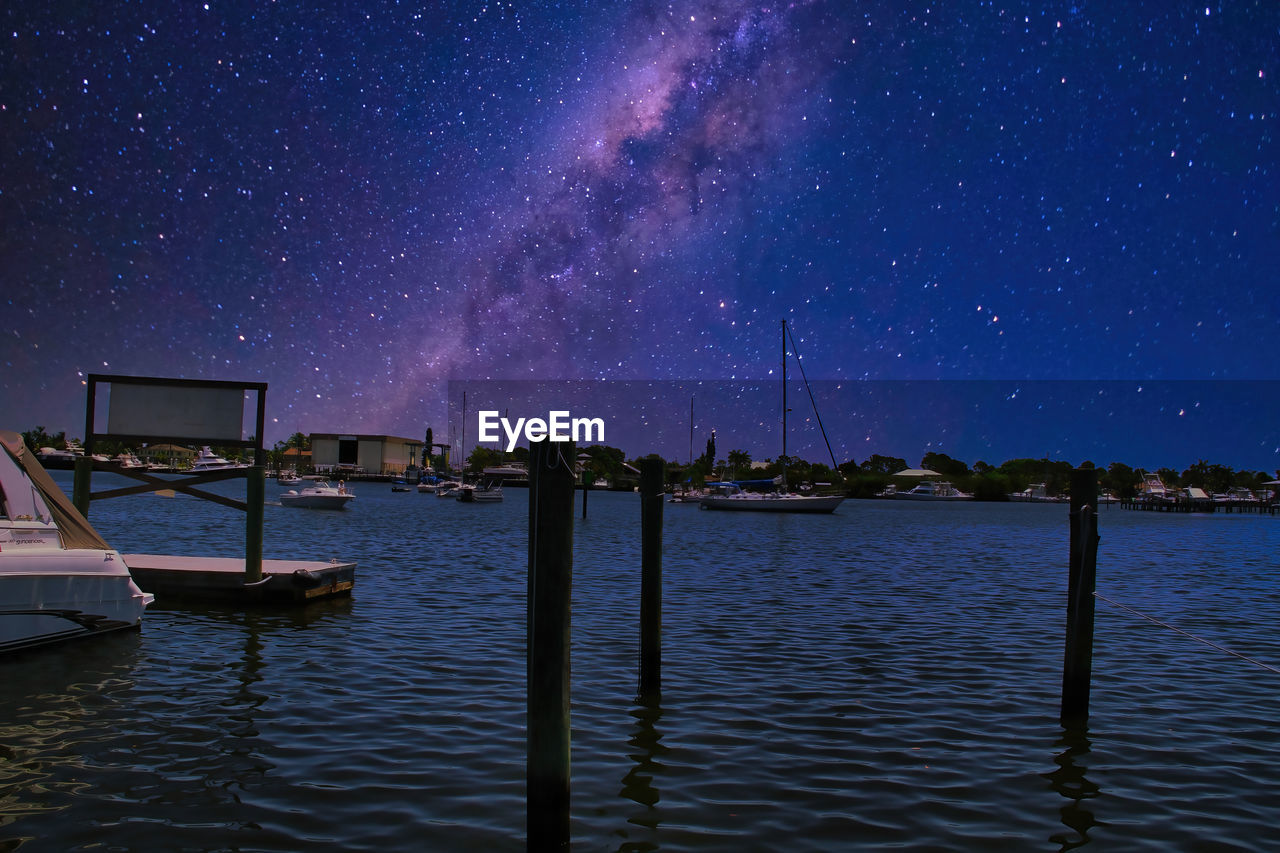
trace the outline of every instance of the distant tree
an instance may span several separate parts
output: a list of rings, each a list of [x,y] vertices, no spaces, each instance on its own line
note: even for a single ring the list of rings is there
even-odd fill
[[[1100,488],[1104,491],[1109,491],[1117,497],[1122,498],[1133,498],[1137,493],[1137,488],[1141,480],[1141,475],[1126,464],[1118,462],[1112,462],[1100,476],[1099,481]]]
[[[864,473],[894,474],[908,468],[905,459],[898,457],[889,457],[878,454],[873,454],[858,467]]]
[[[751,458],[748,452],[740,450],[733,450],[728,453],[727,460],[727,464],[731,471],[731,476],[738,476],[738,472],[745,472],[749,470],[751,463]]]
[[[976,475],[984,475],[995,471],[996,469],[983,460],[977,460],[972,467],[972,472]]]
[[[54,434],[47,433],[44,426],[37,426],[33,429],[22,433],[26,445],[33,451],[37,451],[43,447],[52,447],[58,450],[64,449],[66,445],[66,436],[64,431],[60,431]]]
[[[1183,485],[1179,472],[1167,467],[1157,469],[1156,473],[1165,485],[1171,487],[1179,487]]]
[[[967,464],[960,460],[956,460],[944,453],[927,452],[922,459],[920,467],[926,469],[935,471],[954,480],[969,476],[970,472]]]
[[[496,448],[489,448],[478,444],[467,458],[465,471],[472,473],[480,473],[484,468],[501,464],[502,460],[502,452]]]

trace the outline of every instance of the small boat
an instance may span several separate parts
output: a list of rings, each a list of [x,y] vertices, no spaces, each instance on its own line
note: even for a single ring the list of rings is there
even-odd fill
[[[458,487],[456,494],[456,499],[461,502],[476,503],[499,502],[503,500],[502,485],[498,483],[485,483],[481,485],[465,484]]]
[[[410,492],[411,488],[407,482],[403,480],[397,480],[392,482],[391,489],[392,492]]]
[[[911,489],[904,491],[896,491],[886,496],[894,499],[903,500],[928,501],[965,501],[973,499],[973,495],[958,490],[950,482],[944,481],[924,480]]]
[[[457,492],[461,485],[459,482],[451,480],[442,480],[436,486],[435,493],[437,497],[444,498],[452,498],[457,496]]]
[[[120,553],[109,546],[76,509],[15,432],[0,431],[0,590],[0,653],[127,628],[139,628],[145,607],[155,599],[136,585]]]
[[[247,464],[232,462],[214,453],[209,446],[203,446],[189,472],[193,473],[244,468],[250,467]]]
[[[280,501],[283,506],[319,509],[343,509],[356,496],[345,489],[345,484],[340,481],[336,487],[326,481],[316,481],[310,486],[297,490],[291,490],[280,495]]]
[[[1041,502],[1064,503],[1070,500],[1062,496],[1049,496],[1045,483],[1033,483],[1022,491],[1008,494],[1008,499],[1013,502]]]
[[[277,476],[277,481],[280,486],[291,486],[301,484],[302,478],[295,472],[289,472],[280,472]]]

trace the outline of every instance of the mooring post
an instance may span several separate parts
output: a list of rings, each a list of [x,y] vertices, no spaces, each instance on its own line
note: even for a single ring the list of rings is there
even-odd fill
[[[661,670],[662,524],[664,495],[663,478],[664,462],[659,458],[645,458],[640,461],[641,529],[640,677],[639,692],[642,697],[658,697],[660,693]]]
[[[265,467],[259,464],[251,467],[247,473],[246,500],[246,558],[244,583],[249,586],[262,580],[265,489]]]
[[[79,456],[74,461],[73,487],[72,502],[81,515],[87,518],[91,499],[91,478],[93,467],[93,459],[87,454]]]
[[[582,519],[586,520],[587,516],[588,494],[591,487],[591,479],[593,475],[590,468],[584,468],[582,474]]]
[[[534,441],[530,443],[529,546],[529,572],[527,641],[528,729],[527,782],[527,847],[531,850],[567,850],[569,846],[570,710],[570,608],[572,579],[573,509],[575,485],[574,446],[571,442]]]
[[[1097,471],[1093,468],[1074,469],[1071,476],[1069,576],[1066,637],[1061,713],[1060,720],[1063,724],[1083,724],[1088,717],[1094,633],[1097,544]]]

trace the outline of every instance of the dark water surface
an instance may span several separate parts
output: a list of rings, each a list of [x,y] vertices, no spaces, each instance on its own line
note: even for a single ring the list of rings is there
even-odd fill
[[[1091,718],[1088,731],[1064,731],[1058,723],[1065,611],[1067,510],[1063,505],[932,505],[848,500],[832,517],[762,516],[665,507],[663,694],[658,706],[638,705],[639,507],[635,495],[592,492],[587,522],[574,519],[572,828],[573,850],[1275,850],[1280,788],[1280,676],[1099,602]],[[359,482],[356,503],[343,513],[267,507],[266,557],[357,560],[354,597],[291,611],[152,606],[141,630],[0,661],[0,850],[518,850],[524,848],[526,492],[511,489],[501,505],[469,505]],[[1100,513],[1099,592],[1257,660],[1280,667],[1280,518],[1245,515],[1173,516],[1115,510]],[[91,519],[122,551],[240,555],[243,517],[213,504],[150,495],[94,503]]]

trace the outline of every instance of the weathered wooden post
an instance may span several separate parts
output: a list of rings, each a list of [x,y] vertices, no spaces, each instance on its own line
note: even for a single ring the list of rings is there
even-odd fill
[[[91,481],[93,466],[93,461],[86,451],[84,455],[77,457],[74,461],[73,490],[73,504],[83,517],[88,517],[91,498]]]
[[[570,619],[574,486],[574,445],[570,442],[535,441],[530,446],[528,637],[527,682],[528,686],[527,847],[531,850],[567,850],[569,846],[570,711]]]
[[[582,519],[586,520],[587,516],[588,494],[591,487],[592,472],[590,468],[584,468],[582,474]]]
[[[252,585],[262,581],[265,489],[265,468],[260,462],[249,469],[247,473],[246,498],[246,552],[245,585]]]
[[[1085,723],[1088,716],[1095,615],[1096,559],[1098,542],[1096,509],[1097,497],[1097,473],[1095,468],[1080,468],[1073,470],[1071,480],[1069,577],[1065,656],[1060,720],[1063,725]]]
[[[659,458],[645,458],[640,461],[641,529],[640,677],[639,690],[641,697],[659,697],[661,676],[662,521],[664,496],[663,477],[664,462]]]

